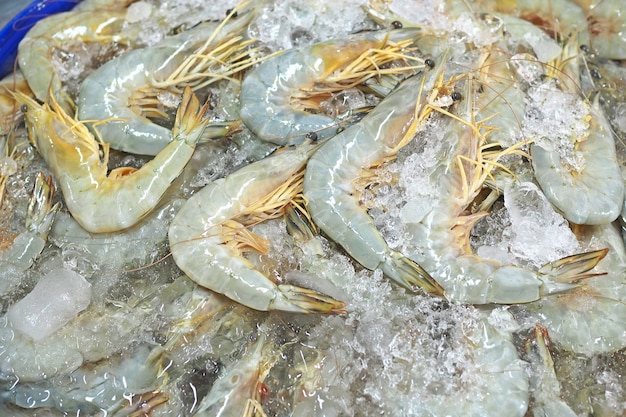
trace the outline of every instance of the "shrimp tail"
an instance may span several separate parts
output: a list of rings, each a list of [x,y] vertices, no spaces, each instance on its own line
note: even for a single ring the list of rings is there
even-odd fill
[[[239,127],[241,126],[242,122],[241,120],[232,120],[234,121],[212,122],[207,124],[206,128],[202,134],[198,142],[200,144],[223,138],[231,135],[239,131]]]
[[[596,266],[607,254],[609,250],[607,247],[603,249],[572,255],[544,265],[538,270],[538,275],[544,282],[544,287],[542,291],[545,294],[553,294],[569,290],[581,286],[578,282],[584,279],[596,276],[604,275],[607,273],[598,273],[588,272]]]
[[[343,302],[309,289],[285,284],[278,285],[278,291],[281,297],[274,299],[272,308],[281,310],[305,313],[336,313],[343,314],[347,312],[343,309],[347,304]]]
[[[39,172],[36,178],[33,194],[27,208],[26,229],[32,232],[35,232],[45,240],[52,225],[55,214],[59,207],[59,203],[52,205],[55,189],[51,176],[46,177],[42,172]]]
[[[175,140],[184,140],[191,144],[196,144],[200,139],[208,123],[208,119],[205,117],[209,109],[209,103],[208,101],[201,107],[198,99],[188,85],[184,90],[181,102],[178,109],[175,122],[172,133]]]
[[[444,290],[439,283],[432,278],[420,265],[398,252],[392,252],[388,261],[381,265],[384,274],[409,290],[413,292],[417,292],[418,288],[429,294],[440,296],[444,296]]]

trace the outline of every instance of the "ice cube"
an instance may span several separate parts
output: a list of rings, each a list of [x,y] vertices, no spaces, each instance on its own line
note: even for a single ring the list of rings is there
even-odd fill
[[[52,334],[74,318],[89,305],[91,298],[91,285],[80,275],[70,270],[58,269],[50,272],[39,280],[32,292],[10,307],[7,314],[15,329],[36,341],[44,339]]]

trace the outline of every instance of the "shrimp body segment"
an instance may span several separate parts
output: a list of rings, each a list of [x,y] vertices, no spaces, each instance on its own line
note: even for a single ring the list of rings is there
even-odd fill
[[[66,204],[73,217],[89,232],[111,232],[125,229],[135,224],[154,208],[171,184],[178,176],[191,157],[206,124],[203,117],[208,108],[206,103],[202,108],[191,90],[187,88],[179,108],[173,133],[174,140],[152,160],[136,171],[129,174],[127,168],[107,175],[107,147],[104,148],[104,161],[100,154],[101,148],[91,134],[83,124],[69,117],[54,100],[49,104],[41,105],[21,93],[16,93],[16,100],[27,108],[25,115],[30,138],[52,171],[61,188]]]
[[[380,268],[387,276],[410,290],[421,288],[427,292],[442,295],[442,288],[421,267],[390,248],[374,225],[373,220],[359,203],[355,184],[367,169],[395,155],[408,134],[414,133],[419,120],[418,114],[425,106],[426,92],[430,92],[441,73],[443,64],[438,69],[409,78],[387,97],[360,122],[351,126],[323,145],[312,157],[307,166],[304,185],[304,194],[307,199],[313,220],[330,238],[339,244],[361,265],[371,270]]]
[[[313,88],[316,82],[322,82],[330,75],[353,61],[368,49],[381,48],[389,41],[398,41],[413,38],[421,32],[417,29],[404,29],[388,32],[362,33],[338,40],[332,40],[310,46],[289,50],[269,59],[250,72],[243,81],[240,97],[240,115],[245,125],[254,133],[264,140],[283,145],[302,143],[308,133],[315,133],[320,140],[336,134],[338,121],[323,114],[315,114],[299,108],[293,104],[293,97]]]
[[[250,233],[245,229],[246,218],[256,218],[257,213],[248,209],[280,188],[301,171],[312,153],[319,146],[304,144],[295,149],[284,151],[247,166],[208,185],[188,200],[171,223],[169,231],[170,248],[175,262],[193,281],[206,288],[224,295],[239,303],[258,310],[278,310],[309,313],[314,312],[339,312],[345,304],[311,290],[284,284],[277,285],[243,257],[237,243],[229,235],[247,232],[246,239],[250,240]]]
[[[536,178],[546,196],[555,207],[562,212],[565,218],[576,224],[598,225],[613,222],[622,211],[624,199],[624,184],[617,158],[615,145],[611,128],[600,107],[597,99],[589,110],[590,125],[587,137],[576,144],[576,149],[585,159],[582,169],[571,167],[564,163],[557,149],[549,150],[537,145],[531,147],[532,162]]]

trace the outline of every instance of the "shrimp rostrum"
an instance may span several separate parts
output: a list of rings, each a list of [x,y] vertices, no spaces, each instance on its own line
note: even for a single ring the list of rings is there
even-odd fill
[[[286,150],[242,168],[226,177],[212,182],[188,200],[171,223],[169,231],[170,250],[176,263],[193,281],[206,288],[222,294],[239,303],[258,310],[278,310],[309,313],[341,312],[345,304],[330,297],[311,290],[286,284],[278,285],[260,271],[248,260],[242,256],[242,250],[252,249],[267,253],[269,242],[248,230],[249,226],[264,220],[281,216],[285,208],[301,189],[302,171],[311,153],[320,145],[304,144],[292,150]]]
[[[51,102],[40,105],[34,100],[18,92],[15,96],[17,100],[26,110],[25,116],[30,139],[50,168],[62,191],[66,205],[74,218],[89,232],[112,232],[128,228],[140,220],[156,206],[174,179],[176,179],[191,157],[208,120],[203,119],[209,104],[201,105],[189,87],[184,93],[172,133],[174,140],[153,159],[138,170],[127,168],[118,168],[107,175],[108,148],[98,143],[83,123],[71,118],[51,97]]]

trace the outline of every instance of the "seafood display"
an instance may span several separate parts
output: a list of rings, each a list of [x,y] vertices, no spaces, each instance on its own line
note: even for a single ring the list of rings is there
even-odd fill
[[[626,199],[625,6],[605,0],[471,0],[356,0],[336,1],[262,0],[82,0],[71,11],[61,8],[19,33],[18,56],[0,64],[15,69],[0,82],[0,414],[14,416],[175,417],[198,416],[465,416],[626,415]]]

